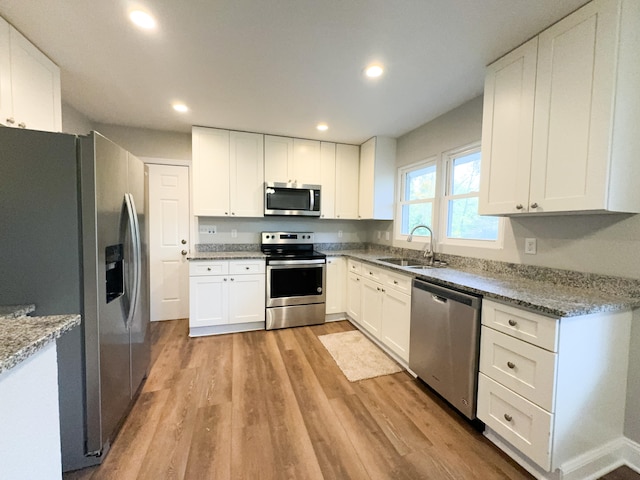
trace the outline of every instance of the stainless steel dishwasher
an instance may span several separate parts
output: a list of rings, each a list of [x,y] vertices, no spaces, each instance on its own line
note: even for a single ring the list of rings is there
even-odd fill
[[[431,387],[468,418],[472,420],[476,418],[476,408],[479,344],[481,298],[414,279],[412,293],[409,368]]]

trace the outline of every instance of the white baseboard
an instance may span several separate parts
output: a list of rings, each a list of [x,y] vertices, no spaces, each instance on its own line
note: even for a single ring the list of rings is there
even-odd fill
[[[571,460],[553,472],[545,472],[514,448],[488,427],[484,434],[488,439],[511,457],[517,463],[539,480],[596,480],[606,474],[624,465],[640,473],[640,444],[625,437],[621,437]]]

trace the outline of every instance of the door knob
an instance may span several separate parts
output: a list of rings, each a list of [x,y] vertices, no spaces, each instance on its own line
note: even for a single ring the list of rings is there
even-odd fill
[[[181,239],[181,244],[183,244],[183,245],[187,243],[187,242],[184,238],[182,241]]]
[[[187,255],[187,250],[182,250],[181,253],[183,255]]]

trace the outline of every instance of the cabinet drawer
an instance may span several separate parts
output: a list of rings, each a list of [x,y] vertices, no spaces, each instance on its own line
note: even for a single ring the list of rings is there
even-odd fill
[[[388,287],[405,294],[411,294],[412,283],[412,277],[406,276],[407,275],[396,274],[389,272],[385,271],[384,273],[383,284]]]
[[[357,274],[361,274],[362,268],[362,263],[351,259],[348,259],[348,272],[356,273]]]
[[[479,374],[478,391],[477,415],[480,420],[537,464],[547,471],[550,469],[552,431],[554,416],[481,373]]]
[[[229,273],[229,261],[191,261],[189,265],[189,272],[190,276],[215,275],[221,275]]]
[[[551,352],[483,326],[481,332],[480,368],[481,372],[541,407],[550,412],[554,412],[554,391],[557,354]]]
[[[258,274],[265,273],[265,261],[261,259],[259,260],[252,260],[230,261],[229,264],[229,273],[234,275],[243,274]]]
[[[559,319],[548,317],[488,300],[483,298],[482,315],[482,323],[490,327],[507,334],[551,351],[557,352],[558,338],[558,331]]]
[[[383,277],[384,273],[382,269],[373,266],[368,264],[362,264],[361,267],[361,272],[360,272],[362,276],[379,283],[383,283]]]

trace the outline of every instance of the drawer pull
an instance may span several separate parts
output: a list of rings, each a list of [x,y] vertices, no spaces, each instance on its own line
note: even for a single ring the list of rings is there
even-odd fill
[[[511,422],[512,420],[512,416],[508,414],[507,415],[505,412],[504,417],[507,422]]]
[[[515,368],[515,364],[514,363],[509,361],[508,363],[507,361],[507,365],[510,369],[514,369]]]
[[[393,281],[394,285],[398,285],[398,281],[395,280]]]
[[[247,266],[246,265],[245,269],[248,270],[251,268]]]
[[[211,271],[211,267],[207,267],[207,271]]]
[[[508,323],[510,326],[515,326],[517,325],[517,321],[513,320],[514,319],[510,319],[509,318]]]

